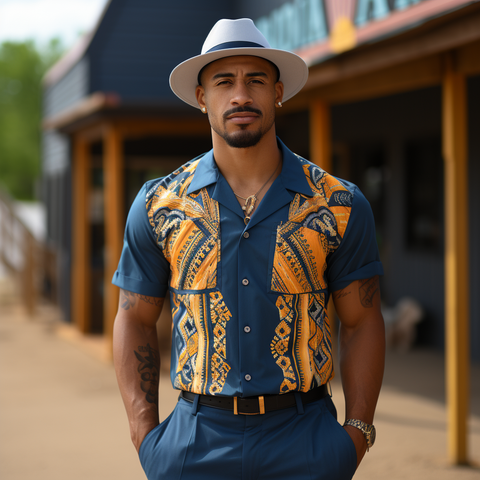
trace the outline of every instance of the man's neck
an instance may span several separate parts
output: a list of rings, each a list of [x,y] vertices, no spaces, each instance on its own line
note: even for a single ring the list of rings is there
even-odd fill
[[[224,140],[215,134],[213,134],[213,147],[215,160],[219,169],[235,193],[242,196],[248,196],[257,192],[268,179],[268,182],[262,190],[261,197],[265,193],[281,170],[280,165],[282,158],[281,152],[278,147],[274,129],[262,137],[258,144],[253,147],[245,148],[235,148],[228,146]]]

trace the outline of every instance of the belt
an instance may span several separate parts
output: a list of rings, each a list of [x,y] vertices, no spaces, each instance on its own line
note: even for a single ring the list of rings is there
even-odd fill
[[[268,412],[297,406],[295,392],[290,392],[285,394],[269,395],[254,397],[235,397],[204,395],[199,395],[198,404],[220,409],[232,411],[236,415],[240,414],[245,415],[253,415],[264,414]],[[307,404],[323,398],[328,395],[328,388],[326,384],[306,392],[299,392],[299,396],[303,404]],[[179,398],[183,398],[192,404],[197,394],[191,392],[181,391]]]

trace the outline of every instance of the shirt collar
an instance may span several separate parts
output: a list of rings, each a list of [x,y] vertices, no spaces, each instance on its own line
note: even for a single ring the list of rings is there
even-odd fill
[[[313,196],[313,192],[307,181],[303,166],[298,156],[291,152],[277,136],[277,143],[282,153],[283,163],[280,179],[284,187],[289,190],[309,196]],[[218,182],[220,173],[214,159],[213,149],[208,152],[200,159],[192,180],[186,193],[190,194],[210,185]]]
[[[214,159],[213,149],[208,152],[200,159],[196,169],[192,180],[187,190],[187,194],[190,194],[201,189],[218,181],[219,171]]]
[[[282,183],[286,189],[309,196],[313,196],[314,194],[307,180],[305,171],[299,157],[286,147],[282,141],[277,136],[277,142],[282,152],[283,162],[282,170],[280,176]]]

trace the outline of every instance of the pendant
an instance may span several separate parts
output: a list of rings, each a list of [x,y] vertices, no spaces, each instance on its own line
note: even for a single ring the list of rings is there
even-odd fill
[[[246,224],[247,226],[250,220],[250,217],[248,216],[247,215],[244,219],[245,226]]]
[[[251,195],[246,199],[244,207],[242,207],[244,210],[246,217],[249,217],[250,215],[253,211],[255,207],[255,202],[256,204],[257,199],[255,195]]]

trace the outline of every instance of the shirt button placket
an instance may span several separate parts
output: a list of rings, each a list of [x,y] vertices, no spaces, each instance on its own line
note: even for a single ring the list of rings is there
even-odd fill
[[[241,235],[241,240],[239,243],[238,257],[239,287],[238,293],[239,309],[239,319],[244,322],[251,318],[251,294],[255,292],[250,291],[250,283],[252,279],[250,276],[251,246],[250,231],[243,231]],[[251,347],[251,337],[247,336],[251,331],[251,327],[245,324],[239,328],[243,328],[244,338],[239,343],[241,361],[239,374],[243,377],[243,394],[248,396],[250,391],[248,384],[252,382],[252,374],[247,372],[251,372],[252,364],[252,360],[249,354]]]

